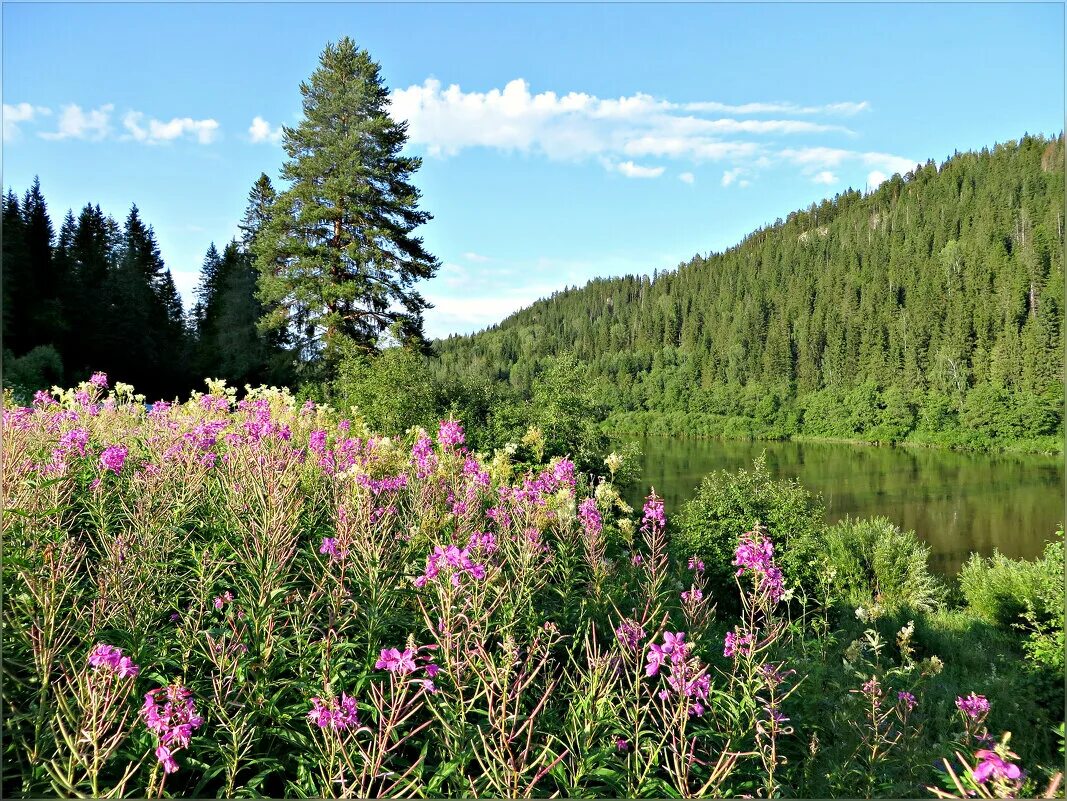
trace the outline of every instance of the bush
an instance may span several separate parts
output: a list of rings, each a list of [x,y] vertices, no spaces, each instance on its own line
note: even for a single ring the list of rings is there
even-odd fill
[[[887,518],[877,517],[869,519],[845,519],[825,530],[825,553],[828,567],[835,571],[834,582],[839,598],[854,605],[875,604],[890,611],[907,608],[932,612],[944,602],[945,588],[928,569],[930,547],[922,543],[912,531],[902,531]]]
[[[1057,532],[1058,539],[1047,544],[1041,562],[1044,568],[1043,579],[1039,585],[1036,599],[1029,603],[1025,614],[1026,622],[1021,628],[1030,632],[1028,640],[1023,646],[1033,664],[1053,668],[1062,680],[1065,661],[1064,552],[1063,530]]]
[[[389,349],[374,357],[352,356],[344,360],[332,385],[332,400],[338,409],[344,412],[355,406],[372,429],[391,435],[399,435],[412,426],[433,427],[437,415],[432,382],[425,358],[405,348],[398,347]]]
[[[3,385],[12,389],[20,400],[27,402],[34,392],[41,389],[46,389],[63,382],[63,364],[60,356],[52,345],[36,346],[21,357],[15,358],[10,351],[5,352],[3,362]]]
[[[761,456],[755,462],[752,470],[716,471],[705,477],[695,497],[683,506],[676,519],[672,548],[679,557],[702,556],[711,572],[709,578],[727,586],[732,584],[731,563],[739,535],[751,529],[758,522],[766,526],[775,546],[788,582],[813,586],[816,571],[810,561],[816,553],[824,522],[824,512],[820,501],[794,480],[775,481],[767,470],[765,457]]]
[[[1045,599],[1058,583],[1059,591],[1058,605],[1062,605],[1063,568],[1061,543],[1058,564],[1054,552],[1037,561],[1011,559],[996,551],[986,559],[975,553],[963,566],[959,575],[960,588],[968,606],[974,614],[986,621],[1004,627],[1025,623],[1028,610],[1046,610],[1048,605]]]

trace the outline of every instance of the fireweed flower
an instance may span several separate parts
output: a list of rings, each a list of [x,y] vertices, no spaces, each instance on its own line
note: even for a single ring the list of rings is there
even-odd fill
[[[178,683],[164,688],[159,688],[146,693],[145,702],[140,713],[148,728],[156,735],[158,743],[156,754],[166,773],[172,773],[179,768],[173,757],[174,752],[181,748],[187,748],[193,732],[203,724],[203,719],[197,713],[191,692]]]
[[[972,772],[972,776],[975,782],[981,784],[991,779],[996,780],[1006,779],[1015,781],[1021,777],[1021,772],[1018,766],[1007,762],[993,751],[983,749],[976,751],[975,755],[979,760],[979,764]]]
[[[120,473],[128,454],[128,449],[122,445],[110,445],[102,453],[99,460],[102,468],[110,471],[117,475]]]
[[[215,609],[221,611],[225,605],[233,601],[234,597],[230,591],[226,591],[222,595],[218,596],[214,599],[213,604]]]
[[[753,638],[751,634],[739,635],[736,631],[726,632],[724,643],[724,657],[736,659],[739,654],[744,655],[751,653],[752,648]]]
[[[641,642],[647,634],[637,621],[627,618],[616,628],[615,632],[618,642],[627,650],[632,651],[636,651]]]
[[[697,573],[702,573],[705,569],[705,565],[703,561],[694,556],[691,556],[688,561],[688,569]]]
[[[121,679],[135,677],[139,674],[139,666],[134,663],[131,658],[122,654],[122,650],[113,646],[101,643],[96,646],[88,658],[88,664],[99,672],[111,673]]]
[[[902,704],[909,712],[917,706],[917,702],[915,697],[912,693],[901,691],[903,692],[898,692],[898,703]]]
[[[647,656],[646,675],[653,676],[657,674],[661,666],[668,664],[676,664],[683,663],[688,656],[689,645],[684,642],[685,636],[684,632],[673,633],[669,632],[664,632],[662,645],[652,643]]]
[[[451,447],[465,444],[465,438],[464,430],[458,421],[447,420],[440,422],[438,437],[439,444],[444,447]]]
[[[308,719],[320,729],[329,729],[333,731],[343,731],[359,726],[357,702],[354,698],[342,692],[339,699],[332,699],[327,703],[323,703],[322,699],[315,697],[311,698],[312,709],[308,714]]]
[[[972,719],[976,719],[988,713],[990,709],[989,701],[985,697],[972,692],[967,698],[957,697],[956,701],[956,705],[959,710]]]
[[[664,505],[662,499],[653,494],[648,497],[643,507],[642,527],[654,526],[662,528],[666,525],[664,510]]]
[[[681,602],[688,604],[688,603],[699,604],[703,599],[703,594],[700,588],[695,587],[690,590],[681,592]]]
[[[95,372],[89,380],[90,384],[96,387],[103,389],[108,388],[108,379],[106,374],[102,372]]]
[[[738,577],[747,569],[753,572],[758,592],[765,593],[772,603],[777,603],[784,595],[783,575],[774,562],[774,547],[770,539],[757,529],[742,535],[736,550],[733,565],[738,567],[737,573]]]
[[[320,554],[329,555],[331,562],[341,559],[346,552],[338,549],[336,538],[324,537],[318,551]]]
[[[617,737],[615,743],[615,747],[618,752],[624,753],[629,751],[629,741],[621,737]]]
[[[579,505],[578,512],[578,516],[585,531],[592,538],[599,536],[603,528],[602,518],[598,510],[596,502],[594,498],[587,498]]]
[[[416,649],[408,648],[403,651],[393,648],[381,650],[380,657],[375,664],[375,669],[383,669],[402,676],[415,671],[417,667],[415,661]]]
[[[415,586],[424,587],[427,583],[436,579],[445,567],[451,572],[450,581],[455,586],[459,587],[461,575],[465,574],[476,580],[484,579],[486,575],[485,565],[473,563],[469,557],[470,551],[469,547],[461,549],[455,545],[450,545],[446,547],[436,546],[428,558],[424,574],[415,579]]]
[[[416,469],[416,476],[422,480],[432,474],[437,465],[437,461],[433,451],[433,442],[426,435],[420,435],[412,447],[412,456]]]

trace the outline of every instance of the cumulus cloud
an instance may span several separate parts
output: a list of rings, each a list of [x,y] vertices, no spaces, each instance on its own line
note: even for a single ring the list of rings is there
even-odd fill
[[[816,183],[830,185],[838,182],[838,177],[832,172],[828,170],[824,170],[813,176],[812,181]]]
[[[110,131],[110,116],[114,108],[113,104],[106,104],[91,110],[84,110],[76,104],[68,104],[61,109],[58,119],[58,127],[56,131],[39,133],[40,137],[49,140],[79,139],[96,141],[105,138]]]
[[[907,158],[881,152],[862,152],[821,146],[795,149],[789,148],[780,151],[779,156],[785,160],[800,167],[804,174],[813,175],[829,169],[857,163],[863,166],[874,168],[872,175],[876,173],[883,176],[897,173],[904,174],[914,169],[918,162]]]
[[[727,187],[736,182],[738,179],[744,172],[744,168],[734,168],[724,172],[721,180],[721,184],[723,187]]]
[[[684,172],[678,175],[680,181],[692,185],[695,181],[695,177],[693,173],[689,172]]]
[[[866,180],[868,191],[873,191],[882,183],[887,179],[887,175],[883,172],[876,170],[869,172]]]
[[[733,114],[779,110],[799,114],[844,114],[847,108],[866,104],[832,104],[821,107],[802,107],[791,104],[753,104],[733,107],[712,103],[677,103],[642,93],[616,98],[602,98],[578,91],[561,95],[551,90],[534,94],[525,80],[519,78],[487,91],[465,91],[455,83],[447,87],[434,79],[391,92],[391,112],[395,119],[407,121],[410,144],[425,147],[430,156],[447,157],[475,147],[524,152],[535,152],[557,160],[575,160],[596,156],[619,155],[634,157],[649,156],[711,160],[752,155],[760,147],[754,142],[733,140],[722,137],[852,133],[841,125],[794,119],[744,119],[696,115],[729,110]]]
[[[127,137],[148,144],[157,144],[183,138],[194,140],[200,144],[210,144],[217,138],[219,123],[213,119],[196,120],[188,117],[176,118],[166,121],[151,118],[146,121],[143,112],[130,111],[123,116],[123,126],[128,132]]]
[[[272,127],[267,120],[257,115],[253,120],[248,130],[250,138],[253,143],[268,142],[272,144],[276,144],[280,143],[282,136],[282,128],[280,125],[276,127]]]
[[[20,133],[19,124],[32,122],[37,118],[51,114],[51,110],[47,107],[35,106],[26,102],[12,105],[4,103],[2,107],[3,115],[3,140],[15,140]]]
[[[851,116],[870,109],[870,102],[839,102],[822,105],[802,106],[793,103],[781,102],[750,103],[733,105],[717,102],[699,102],[686,103],[682,107],[686,110],[745,115],[770,113],[800,115],[816,115]]]
[[[656,178],[662,175],[665,169],[661,166],[655,167],[638,165],[631,161],[626,161],[614,165],[614,170],[629,178]]]

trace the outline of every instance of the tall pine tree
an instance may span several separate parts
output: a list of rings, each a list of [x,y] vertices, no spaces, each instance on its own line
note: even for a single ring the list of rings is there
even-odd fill
[[[428,347],[423,334],[423,311],[431,306],[412,286],[419,280],[432,278],[439,264],[412,232],[432,217],[417,208],[420,191],[408,181],[422,160],[399,155],[406,141],[406,124],[393,121],[387,112],[389,97],[377,63],[347,37],[326,47],[309,82],[301,84],[304,118],[296,128],[284,128],[284,144],[288,157],[281,174],[291,185],[277,197],[254,244],[262,302],[277,309],[264,322],[273,327],[301,324],[311,333],[313,361],[328,375],[349,352],[375,352],[382,333],[423,349]]]

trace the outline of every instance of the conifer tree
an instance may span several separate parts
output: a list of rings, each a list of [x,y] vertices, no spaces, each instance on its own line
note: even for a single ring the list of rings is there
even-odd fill
[[[389,96],[377,63],[347,37],[326,47],[310,80],[301,85],[304,118],[296,128],[283,128],[284,146],[288,157],[281,176],[291,184],[272,204],[268,218],[253,244],[260,276],[260,298],[271,309],[263,324],[270,329],[302,323],[312,339],[309,356],[329,374],[348,352],[376,352],[381,334],[426,349],[422,313],[430,306],[413,287],[416,281],[433,277],[439,264],[412,232],[431,217],[417,208],[420,191],[408,181],[422,160],[400,155],[406,140],[406,124],[394,121],[388,114]]]

